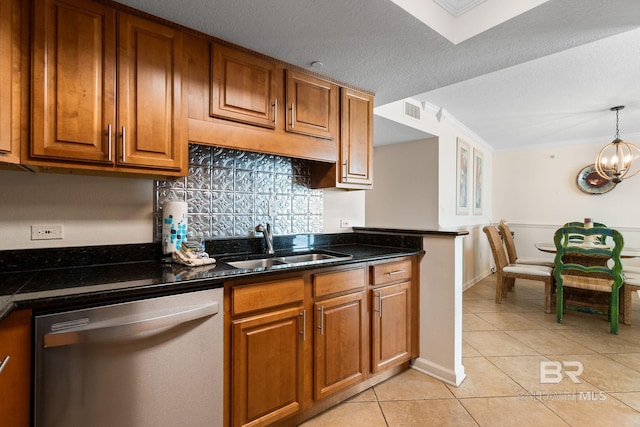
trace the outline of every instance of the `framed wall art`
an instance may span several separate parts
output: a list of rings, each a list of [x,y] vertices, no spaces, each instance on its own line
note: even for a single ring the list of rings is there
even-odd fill
[[[457,180],[456,181],[457,196],[456,194],[456,215],[469,215],[469,203],[470,159],[470,149],[468,144],[458,137],[457,142],[456,167]]]
[[[483,211],[483,199],[484,181],[483,177],[484,165],[484,157],[482,151],[481,151],[474,147],[473,152],[473,159],[474,157],[473,166],[474,170],[473,179],[473,211],[474,215],[482,215]]]

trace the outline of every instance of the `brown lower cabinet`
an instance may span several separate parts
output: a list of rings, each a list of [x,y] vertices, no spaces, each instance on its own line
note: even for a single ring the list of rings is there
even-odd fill
[[[362,382],[366,378],[368,364],[366,359],[368,354],[367,326],[366,283],[366,269],[364,265],[359,265],[353,268],[343,269],[336,271],[326,271],[312,274],[314,303],[313,307],[314,317],[314,347],[313,351],[314,367],[314,400],[321,400],[354,384]]]
[[[299,338],[304,324],[300,319],[304,312],[298,307],[266,313],[234,322],[232,327],[233,357],[233,366],[232,371],[234,387],[233,396],[233,426],[267,425],[272,422],[286,417],[300,411],[302,404],[302,363],[303,341]]]
[[[323,268],[274,276],[268,280],[246,279],[225,283],[225,351],[227,403],[226,425],[239,426],[296,425],[320,412],[409,367],[409,360],[416,357],[418,320],[416,297],[418,291],[417,260],[414,256],[398,259]],[[387,276],[376,281],[377,275]]]
[[[411,313],[409,309],[411,305],[410,282],[402,283],[383,287],[372,290],[372,302],[374,309],[372,320],[372,372],[377,372],[384,369],[388,366],[403,362],[410,359],[411,351]]]
[[[30,423],[30,394],[31,350],[31,310],[21,310],[13,312],[5,319],[0,322],[0,424],[4,427],[28,427]]]

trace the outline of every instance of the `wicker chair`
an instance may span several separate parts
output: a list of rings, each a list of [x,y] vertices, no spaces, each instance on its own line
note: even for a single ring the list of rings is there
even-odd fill
[[[560,227],[555,233],[554,240],[556,248],[555,267],[554,274],[556,282],[556,314],[558,323],[562,323],[564,308],[571,308],[586,312],[608,315],[610,324],[610,332],[614,334],[618,332],[619,303],[620,289],[623,285],[622,263],[620,256],[624,243],[622,235],[616,230],[603,227],[586,228],[576,226]],[[564,287],[593,291],[609,293],[608,311],[604,312],[593,308],[586,309],[582,306],[565,307],[564,294]],[[574,239],[575,235],[580,235],[583,242],[588,241],[587,237],[594,236],[611,237],[613,245],[575,243]]]
[[[553,270],[551,267],[536,265],[509,264],[498,230],[495,226],[486,226],[482,229],[487,236],[492,252],[496,268],[496,273],[497,277],[495,303],[502,303],[502,298],[507,296],[507,290],[509,286],[509,280],[524,279],[544,282],[545,288],[544,312],[551,313],[551,304],[554,285]]]
[[[502,220],[501,220],[498,227],[504,241],[508,257],[509,263],[515,264],[538,265],[552,267],[555,265],[553,260],[543,258],[527,257],[518,257],[515,242],[511,231],[507,224]]]
[[[626,325],[631,325],[631,309],[632,291],[640,291],[640,267],[626,266],[628,267],[623,266],[624,283],[623,288],[623,323]]]

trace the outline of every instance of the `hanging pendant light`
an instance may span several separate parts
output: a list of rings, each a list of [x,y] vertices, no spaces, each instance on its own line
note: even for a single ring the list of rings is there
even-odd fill
[[[640,171],[640,159],[635,164],[635,170],[632,170],[633,162],[640,157],[640,148],[630,143],[622,141],[619,136],[619,110],[624,109],[624,106],[617,106],[609,109],[616,112],[616,131],[614,140],[605,146],[598,154],[595,161],[595,168],[598,175],[605,179],[612,181],[616,184],[622,182],[623,179],[632,177]]]
[[[617,184],[621,182],[625,178],[630,178],[640,171],[640,160],[635,162],[635,167],[632,163],[640,157],[640,148],[630,143],[620,139],[620,132],[618,128],[619,119],[618,114],[624,108],[624,104],[616,107],[611,107],[611,111],[616,111],[616,134],[613,141],[609,143],[598,153],[595,164],[596,172],[604,179],[615,182]]]

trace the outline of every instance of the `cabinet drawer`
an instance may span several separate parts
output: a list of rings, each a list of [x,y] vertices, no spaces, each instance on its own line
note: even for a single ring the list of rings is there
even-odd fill
[[[411,279],[412,273],[412,265],[411,260],[404,260],[402,261],[392,262],[381,264],[371,265],[371,284],[375,286],[389,283]]]
[[[291,279],[236,286],[232,288],[231,294],[232,302],[232,315],[238,315],[257,310],[261,310],[302,301],[304,297],[304,282],[302,278]]]
[[[358,268],[319,274],[314,274],[313,279],[313,283],[314,297],[318,297],[353,290],[362,290],[365,284],[365,270],[363,266]]]

